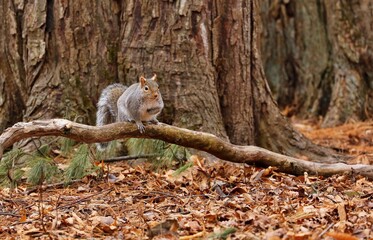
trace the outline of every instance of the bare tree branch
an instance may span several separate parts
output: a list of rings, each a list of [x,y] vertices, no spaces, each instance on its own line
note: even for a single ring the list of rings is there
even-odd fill
[[[90,126],[73,122],[65,119],[52,119],[50,120],[40,120],[29,122],[20,122],[5,130],[0,137],[0,157],[2,157],[3,150],[10,147],[16,142],[29,137],[54,136],[61,136],[87,143],[104,142],[127,137],[140,138],[148,138],[157,139],[187,147],[193,148],[207,152],[221,159],[232,162],[263,166],[263,167],[270,166],[276,167],[279,171],[289,173],[296,175],[301,175],[305,172],[315,175],[329,176],[334,174],[351,173],[361,174],[373,180],[373,166],[360,164],[354,165],[349,165],[342,163],[327,164],[307,161],[283,155],[255,146],[239,146],[231,144],[211,134],[176,127],[164,124],[154,125],[147,125],[145,134],[140,134],[135,125],[130,123],[114,123],[100,127]]]

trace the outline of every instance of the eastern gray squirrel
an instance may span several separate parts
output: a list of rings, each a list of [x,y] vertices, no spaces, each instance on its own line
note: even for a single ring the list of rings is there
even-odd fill
[[[115,122],[122,122],[124,121],[129,122],[134,121],[137,125],[138,128],[141,133],[145,133],[145,127],[142,122],[151,122],[157,124],[159,123],[156,118],[163,109],[164,105],[157,81],[156,80],[156,74],[151,78],[146,79],[142,75],[139,79],[139,82],[133,84],[129,87],[117,83],[107,86],[102,92],[97,106],[98,110],[97,111],[96,126],[103,126],[103,125]],[[102,151],[107,147],[108,143],[97,143],[97,148]]]

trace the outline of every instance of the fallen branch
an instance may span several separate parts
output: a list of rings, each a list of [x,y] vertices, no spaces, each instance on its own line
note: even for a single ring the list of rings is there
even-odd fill
[[[359,174],[366,177],[373,179],[373,166],[360,164],[354,165],[349,165],[342,163],[327,164],[307,161],[283,155],[255,146],[239,146],[231,144],[211,134],[176,127],[164,124],[146,126],[146,132],[143,134],[139,133],[136,126],[131,123],[114,123],[100,127],[90,126],[73,122],[65,119],[53,119],[49,120],[39,120],[26,123],[26,122],[18,123],[4,131],[0,137],[0,157],[2,157],[3,150],[10,147],[16,142],[28,137],[55,136],[61,136],[85,143],[105,142],[127,137],[138,138],[146,138],[159,139],[171,143],[204,151],[209,153],[221,159],[237,163],[244,163],[252,165],[259,165],[265,167],[272,166],[276,167],[279,171],[296,175],[301,175],[305,172],[314,175],[330,176],[334,174],[351,173]]]

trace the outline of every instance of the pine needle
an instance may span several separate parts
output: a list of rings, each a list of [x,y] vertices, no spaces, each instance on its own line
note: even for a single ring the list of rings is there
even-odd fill
[[[207,238],[209,239],[221,239],[225,240],[229,235],[235,233],[237,230],[234,228],[227,228],[221,231],[222,232],[214,233]]]
[[[61,138],[60,142],[59,140],[60,148],[62,156],[66,157],[72,152],[73,148],[73,146],[77,143],[73,140],[68,138]]]
[[[152,154],[158,156],[151,159],[154,167],[158,169],[159,168],[169,168],[176,162],[178,165],[183,163],[189,158],[190,154],[188,149],[174,144],[170,144],[160,140],[146,139],[140,139],[130,138],[126,143],[127,148],[130,155],[137,155]]]
[[[89,148],[87,144],[82,144],[78,149],[76,153],[73,156],[70,164],[66,170],[64,176],[65,174],[65,180],[66,182],[70,182],[71,180],[80,179],[87,175],[88,175],[96,170],[96,168],[92,162],[90,160],[90,153]]]
[[[112,140],[114,141],[110,141],[107,148],[103,153],[104,153],[104,156],[100,156],[102,157],[109,158],[117,156],[120,150],[119,149],[121,148],[118,140]],[[103,152],[97,151],[98,152],[102,153]],[[101,159],[103,158],[99,158],[97,159]]]
[[[0,162],[0,185],[3,186],[8,186],[10,183],[10,187],[13,188],[17,185],[17,183],[21,178],[23,176],[24,172],[25,171],[21,170],[21,166],[17,165],[16,163],[19,158],[25,155],[25,153],[20,149],[16,148],[4,154],[4,155]]]
[[[52,159],[44,157],[35,156],[29,163],[30,169],[27,174],[28,175],[27,182],[33,185],[37,185],[41,184],[45,181],[50,182],[58,175],[58,169],[56,165],[53,161]]]
[[[177,176],[184,172],[185,171],[189,169],[189,168],[194,166],[194,163],[192,162],[188,162],[176,170],[175,171],[173,174],[173,176]]]

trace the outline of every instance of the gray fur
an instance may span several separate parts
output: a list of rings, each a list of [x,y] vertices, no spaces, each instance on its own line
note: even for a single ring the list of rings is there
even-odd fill
[[[145,133],[145,127],[143,122],[151,122],[156,124],[159,122],[156,118],[160,113],[164,106],[164,104],[155,79],[156,75],[149,79],[140,78],[140,83],[133,84],[128,88],[121,84],[113,84],[104,89],[100,97],[97,107],[97,116],[96,125],[99,126],[115,122],[130,122],[132,121],[136,123],[138,128],[141,133]],[[102,151],[107,147],[108,143],[97,143],[97,149]]]
[[[127,87],[121,84],[116,83],[111,85],[110,85],[103,90],[99,99],[99,101],[97,105],[96,122],[96,126],[101,126],[115,122],[117,118],[117,104],[118,98],[127,88]],[[101,143],[96,143],[97,149],[101,151],[103,151],[107,148],[108,144],[108,142],[105,142]],[[116,90],[117,92],[118,93],[114,94]]]

